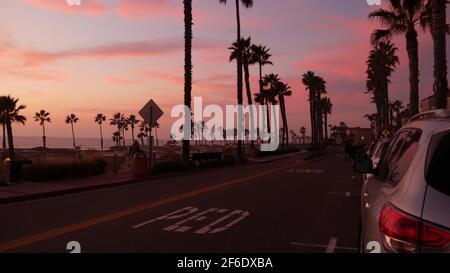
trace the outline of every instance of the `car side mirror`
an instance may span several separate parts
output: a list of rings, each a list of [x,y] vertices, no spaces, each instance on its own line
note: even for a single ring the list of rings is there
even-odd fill
[[[373,167],[373,163],[371,159],[362,159],[356,161],[353,166],[353,170],[358,173],[363,174],[374,174],[375,172],[374,168]]]

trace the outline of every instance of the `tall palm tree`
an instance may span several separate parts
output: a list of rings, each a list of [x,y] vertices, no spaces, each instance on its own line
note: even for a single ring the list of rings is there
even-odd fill
[[[115,144],[116,142],[116,147],[119,147],[120,145],[120,141],[121,143],[122,136],[120,131],[117,131],[113,133],[112,139]]]
[[[280,106],[281,113],[283,125],[282,136],[282,141],[283,147],[287,147],[285,145],[289,146],[289,130],[287,117],[286,110],[285,98],[288,97],[292,96],[292,91],[289,85],[281,81],[280,81],[276,83],[274,91],[278,98],[278,99]]]
[[[192,27],[193,23],[192,8],[192,0],[184,0],[184,22],[185,32],[184,36],[185,44],[184,53],[185,53],[184,76],[184,105],[189,109],[191,109],[192,93],[192,46],[193,34]],[[186,139],[183,139],[183,151],[182,149],[183,160],[185,164],[188,164],[190,159],[190,140]],[[185,113],[185,120],[184,124],[188,125],[191,121],[189,117],[189,113]]]
[[[373,101],[376,105],[378,117],[377,122],[377,129],[380,134],[381,128],[387,126],[391,125],[390,119],[389,100],[389,88],[390,78],[396,67],[399,63],[399,58],[397,55],[397,49],[393,43],[389,41],[381,41],[372,49],[366,62],[368,67],[366,72],[367,74],[367,81],[366,83],[367,91],[373,94]]]
[[[243,66],[242,53],[242,48],[239,44],[238,48],[237,65],[237,99],[238,105],[243,105],[243,69],[242,64]],[[253,5],[253,0],[235,0],[237,29],[237,37],[236,41],[240,41],[242,36],[241,35],[241,28],[240,7],[240,2],[247,8],[251,8]],[[238,140],[238,156],[243,158],[242,140]],[[227,4],[228,0],[219,0],[219,2],[223,4]],[[240,118],[243,117],[239,114]]]
[[[12,128],[12,124],[15,122],[20,123],[24,125],[26,121],[26,117],[20,114],[20,110],[21,111],[27,107],[24,105],[18,105],[19,99],[14,98],[8,95],[9,96],[2,96],[0,99],[0,107],[1,119],[4,124],[6,128],[6,132],[8,141],[9,151],[9,155],[11,159],[14,159],[15,155],[14,142]]]
[[[272,74],[265,75],[262,82],[263,86],[263,92],[261,97],[257,97],[257,100],[263,99],[264,103],[267,107],[267,126],[269,132],[271,130],[270,125],[270,113],[269,108],[270,104],[274,105],[278,103],[277,99],[276,101],[277,95],[275,89],[276,86],[280,81],[279,75],[271,73]]]
[[[4,115],[5,108],[6,110],[7,97],[5,96],[1,96],[0,99],[0,110],[1,108],[0,117],[0,122],[2,125],[2,150],[5,151],[6,149],[6,121],[5,119],[6,115]]]
[[[139,124],[140,121],[137,119],[136,115],[130,115],[127,119],[127,124],[129,124],[131,128],[132,138],[133,143],[135,139],[134,136],[134,130],[136,125]]]
[[[274,64],[270,61],[270,57],[273,55],[269,54],[270,49],[265,47],[266,46],[258,45],[252,45],[252,50],[251,48],[252,54],[252,63],[257,63],[259,66],[259,74],[260,94],[262,97],[263,89],[263,72],[262,70],[264,66],[268,65],[272,65]],[[264,102],[260,103],[264,105]]]
[[[122,129],[124,125],[123,120],[124,122],[124,114],[118,112],[112,115],[114,116],[110,119],[110,125],[116,126],[117,128],[117,132],[122,133]],[[120,142],[119,145],[120,147]]]
[[[447,98],[449,94],[447,72],[448,68],[447,63],[446,42],[446,36],[449,32],[449,28],[446,21],[447,0],[431,0],[431,11],[432,15],[431,28],[434,44],[434,62],[435,92],[437,101],[436,105],[437,109],[446,109],[448,106],[448,102]]]
[[[74,129],[74,124],[78,122],[79,120],[79,118],[74,114],[69,114],[71,115],[67,115],[65,120],[66,124],[70,124],[71,126],[72,131],[73,143],[74,148],[76,148],[75,136]]]
[[[253,101],[252,97],[250,79],[250,73],[249,66],[255,63],[252,50],[251,36],[246,39],[242,38],[240,40],[240,45],[242,54],[242,58],[244,70],[244,75],[246,91],[248,106],[253,105]],[[238,56],[239,52],[239,46],[237,41],[232,44],[233,45],[229,49],[231,50],[230,59],[229,57],[230,62],[236,60]],[[254,113],[250,111],[250,119],[253,123],[255,120]],[[252,139],[251,144],[251,149],[255,148],[254,147],[254,142]]]
[[[139,130],[142,135],[143,138],[146,138],[147,145],[149,142],[150,144],[149,135],[150,130],[148,125],[145,121],[141,121],[139,125]],[[143,141],[142,144],[144,144]]]
[[[102,129],[102,125],[106,120],[106,116],[101,113],[100,113],[96,115],[95,120],[96,123],[99,124],[100,132],[101,149],[103,152],[104,148],[103,133]]]
[[[305,86],[308,93],[309,100],[310,106],[311,126],[312,136],[312,144],[314,145],[322,143],[323,139],[322,112],[320,103],[322,94],[326,93],[326,81],[322,77],[318,76],[313,71],[309,71],[302,75],[302,82]]]
[[[46,139],[45,126],[45,122],[51,123],[51,118],[49,117],[50,113],[49,113],[44,110],[40,110],[40,112],[36,112],[34,118],[35,122],[39,122],[42,127],[43,131],[43,148],[46,149]]]
[[[325,97],[321,99],[321,108],[323,115],[323,119],[324,123],[323,126],[325,134],[325,140],[328,140],[328,115],[333,113],[332,112],[333,105],[330,98],[329,97]]]
[[[379,9],[370,13],[369,16],[370,19],[378,19],[387,29],[379,29],[375,30],[372,36],[372,41],[375,46],[383,39],[388,39],[394,35],[405,35],[406,41],[406,47],[409,59],[410,87],[410,111],[413,116],[419,112],[419,58],[418,54],[419,50],[418,37],[416,26],[422,23],[423,26],[424,19],[427,15],[426,0],[389,0],[390,5],[389,9]]]

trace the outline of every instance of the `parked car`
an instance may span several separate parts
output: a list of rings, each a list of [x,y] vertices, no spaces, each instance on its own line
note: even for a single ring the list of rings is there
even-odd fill
[[[398,131],[382,152],[378,166],[374,166],[372,159],[363,159],[354,163],[354,171],[365,174],[372,174],[363,182],[362,191],[361,214],[360,245],[361,252],[367,251],[374,246],[379,246],[379,251],[393,253],[404,252],[408,253],[431,252],[450,253],[450,122],[450,111],[444,110],[436,110],[414,116],[407,125]]]

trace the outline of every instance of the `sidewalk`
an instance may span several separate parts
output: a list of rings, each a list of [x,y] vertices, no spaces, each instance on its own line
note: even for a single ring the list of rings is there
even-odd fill
[[[95,177],[75,179],[70,180],[39,183],[28,182],[18,183],[12,183],[5,186],[0,186],[0,204],[30,200],[80,192],[118,186],[142,181],[145,179],[133,177],[131,174],[110,174]]]
[[[9,203],[26,201],[36,199],[53,197],[63,195],[107,188],[142,182],[146,182],[169,177],[186,175],[181,171],[180,173],[172,173],[157,175],[152,177],[136,178],[129,173],[115,174],[111,174],[88,178],[84,178],[60,181],[38,183],[28,182],[14,184],[10,184],[6,186],[0,186],[0,205]],[[301,152],[266,157],[262,158],[249,158],[248,163],[259,164],[267,163],[286,158],[305,155],[309,152],[306,150],[299,151]],[[214,170],[214,169],[210,169],[196,170],[199,172]]]

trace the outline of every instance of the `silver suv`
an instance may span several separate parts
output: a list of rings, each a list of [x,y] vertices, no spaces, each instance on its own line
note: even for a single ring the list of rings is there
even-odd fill
[[[357,173],[369,174],[362,185],[360,250],[364,252],[375,246],[379,247],[379,252],[405,252],[409,253],[426,252],[450,253],[450,111],[444,110],[437,110],[420,114],[412,118],[409,123],[396,133],[384,150],[378,165],[375,169],[371,159],[366,159],[355,162],[354,169]]]

